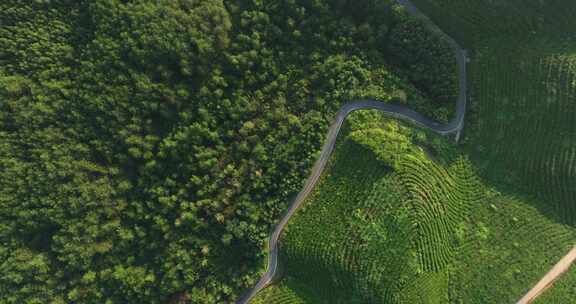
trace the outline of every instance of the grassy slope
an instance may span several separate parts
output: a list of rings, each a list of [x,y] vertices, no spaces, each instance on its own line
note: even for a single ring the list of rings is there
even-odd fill
[[[441,139],[416,131],[391,126],[370,115],[357,113],[351,119],[350,134],[343,137],[330,166],[312,197],[293,219],[284,235],[281,249],[285,275],[279,286],[267,288],[254,303],[447,303],[506,303],[515,301],[572,243],[576,236],[574,229],[551,221],[523,199],[502,193],[480,181],[470,162]],[[385,152],[392,150],[402,150],[395,158]],[[384,147],[371,145],[384,142],[395,143]]]

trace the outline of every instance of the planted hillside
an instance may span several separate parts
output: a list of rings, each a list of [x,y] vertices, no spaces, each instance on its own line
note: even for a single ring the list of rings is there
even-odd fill
[[[574,54],[576,42],[572,34],[575,23],[576,4],[570,1],[483,1],[417,0],[416,3],[452,34],[467,41],[473,48],[470,70],[472,115],[468,115],[466,146],[472,160],[486,178],[499,185],[500,189],[517,191],[531,197],[529,203],[552,220],[574,226],[576,217],[576,118],[576,75]],[[570,303],[574,301],[574,265],[537,299],[536,303]],[[567,254],[566,249],[556,254]]]
[[[501,192],[499,186],[488,183],[480,177],[472,162],[445,139],[385,118],[376,112],[362,111],[351,115],[329,167],[325,172],[319,185],[308,200],[289,222],[281,242],[281,276],[278,283],[262,291],[253,303],[514,303],[566,252],[571,248],[576,237],[576,229],[557,223],[538,211],[529,197],[513,192]]]
[[[433,199],[432,193],[449,185],[474,191],[459,197],[451,191],[441,190],[441,203],[448,210],[452,200],[465,203],[465,210],[443,212],[420,219],[425,223],[439,221],[441,229],[426,229],[426,242],[411,241],[416,250],[421,269],[435,267],[442,270],[443,260],[448,271],[422,272],[415,276],[396,276],[395,283],[404,287],[393,292],[394,296],[375,298],[365,283],[371,277],[379,278],[373,288],[380,291],[392,289],[386,282],[395,275],[394,271],[378,269],[384,263],[360,258],[365,248],[354,243],[353,226],[343,218],[353,218],[352,208],[366,204],[373,187],[363,185],[376,183],[372,167],[366,166],[366,177],[352,176],[348,182],[352,183],[356,180],[369,181],[349,190],[336,183],[336,176],[352,175],[356,166],[345,168],[338,165],[343,159],[357,157],[356,163],[366,158],[354,155],[367,152],[336,153],[333,167],[326,173],[324,181],[303,211],[294,217],[283,242],[286,253],[283,261],[286,266],[282,282],[262,293],[280,298],[285,294],[298,294],[304,303],[338,302],[347,303],[513,303],[520,299],[575,243],[574,225],[576,200],[576,139],[574,47],[576,43],[573,36],[575,3],[567,1],[490,1],[414,0],[415,4],[451,35],[470,49],[471,113],[466,123],[463,152],[448,148],[439,153],[422,145],[429,159],[438,162],[447,151],[464,154],[464,169],[450,171],[460,176],[476,176],[481,179],[477,184],[440,177],[437,183],[427,175],[424,191],[417,191],[418,195]],[[574,265],[537,299],[536,303],[572,303],[574,299]],[[407,150],[385,144],[375,136],[382,131],[366,131],[364,145],[372,146],[372,155],[396,155]],[[416,176],[426,176],[431,170],[426,163],[416,171]],[[462,219],[454,229],[448,225],[456,212]],[[378,252],[392,257],[394,249],[382,246]],[[396,206],[400,209],[408,198],[396,198]],[[378,271],[361,271],[364,262]],[[396,169],[390,176],[401,176],[407,173]],[[391,167],[397,166],[390,157],[381,158],[389,162]],[[410,190],[394,190],[409,197]],[[399,269],[409,269],[398,258]],[[400,247],[407,256],[412,252],[405,247]],[[390,233],[381,233],[383,239],[390,239]],[[452,242],[444,241],[453,232]],[[312,291],[301,286],[313,285]],[[387,141],[396,142],[388,136]]]
[[[506,188],[517,190],[537,198],[533,202],[542,212],[559,221],[572,225],[576,222],[576,141],[576,81],[575,58],[576,42],[572,34],[575,22],[576,3],[568,1],[479,1],[419,0],[415,3],[420,6],[445,28],[457,37],[466,36],[473,40],[468,43],[473,46],[470,67],[471,106],[472,110],[467,128],[466,148],[475,164],[492,181]],[[446,7],[450,7],[450,14],[440,18]],[[467,23],[465,27],[459,25]]]
[[[407,32],[405,24],[416,23],[389,1],[243,1],[201,0],[122,1],[118,0],[75,1],[67,0],[35,1],[5,0],[0,3],[0,269],[0,303],[165,303],[170,300],[197,303],[228,303],[253,284],[262,268],[265,237],[313,164],[330,120],[342,103],[361,97],[403,103],[438,119],[448,119],[452,102],[435,98],[451,94],[448,84],[436,93],[433,83],[452,77],[453,62],[435,60],[435,56],[426,55],[413,62],[397,62],[394,58],[406,50],[414,53],[421,37],[436,37],[422,26]],[[448,56],[445,41],[438,37],[425,39],[429,53]],[[439,66],[437,78],[416,79],[414,75],[425,66]]]

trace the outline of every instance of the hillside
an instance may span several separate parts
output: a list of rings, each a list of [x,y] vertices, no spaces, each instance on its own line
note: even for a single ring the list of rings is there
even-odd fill
[[[410,110],[440,126],[457,116],[454,106],[460,82],[467,79],[470,97],[461,145],[370,111],[351,115],[320,185],[290,222],[280,242],[282,273],[277,284],[260,293],[255,303],[510,303],[522,296],[576,241],[576,37],[576,1],[552,0],[413,0],[416,5],[436,24],[468,50],[456,53],[459,63],[471,55],[467,78],[457,73],[467,66],[454,62],[453,43],[423,18],[411,16],[395,0],[156,0],[2,0],[0,8],[0,303],[232,303],[258,282],[270,253],[266,245],[269,233],[310,175],[332,120],[343,104],[362,98]],[[576,297],[576,271],[567,272],[539,301],[569,303]]]
[[[576,225],[576,176],[576,52],[576,40],[571,34],[576,21],[572,17],[576,9],[576,3],[563,1],[478,1],[420,0],[414,2],[427,9],[446,30],[458,36],[470,35],[475,38],[470,43],[472,60],[470,64],[471,116],[468,123],[465,149],[475,164],[490,180],[502,188],[511,187],[535,197],[534,203],[543,212],[567,224]],[[452,13],[448,16],[440,18],[440,13],[449,5]],[[461,23],[467,23],[468,27],[460,27]]]
[[[0,2],[0,228],[0,303],[165,303],[179,300],[195,303],[220,303],[234,301],[258,279],[266,253],[264,245],[268,232],[309,173],[332,117],[343,103],[360,97],[406,105],[443,122],[453,116],[452,99],[456,92],[453,56],[445,40],[431,33],[421,21],[409,18],[390,1],[323,1],[121,0],[4,0]]]
[[[279,284],[263,291],[253,303],[513,303],[573,245],[576,233],[573,227],[556,223],[534,208],[530,199],[515,193],[498,192],[498,188],[479,177],[471,162],[446,140],[386,119],[377,113],[359,112],[349,118],[348,134],[342,134],[341,142],[321,183],[304,207],[291,219],[281,243],[282,279]],[[562,299],[569,299],[570,293],[565,293]]]
[[[434,201],[433,193],[441,192],[437,201],[450,210],[434,218],[447,224],[441,229],[446,232],[454,214],[451,201],[455,200],[470,207],[463,212],[466,219],[456,224],[455,235],[461,235],[472,232],[473,236],[455,242],[458,250],[445,246],[430,254],[418,246],[418,239],[412,241],[418,256],[424,254],[432,265],[442,265],[440,261],[445,260],[447,271],[404,276],[395,274],[394,270],[377,268],[386,263],[371,263],[372,258],[362,259],[365,248],[353,243],[355,214],[348,206],[351,202],[361,207],[369,203],[374,186],[356,185],[358,191],[334,196],[337,191],[323,184],[303,212],[295,216],[282,242],[286,269],[278,289],[263,290],[260,301],[283,298],[285,294],[298,295],[294,303],[320,303],[334,301],[369,303],[417,303],[513,303],[534,285],[576,241],[573,228],[576,223],[576,163],[576,41],[573,36],[575,4],[567,1],[487,1],[415,0],[415,4],[444,30],[468,48],[471,59],[469,67],[470,107],[461,148],[451,148],[466,165],[466,169],[445,168],[449,173],[475,177],[479,182],[470,188],[481,192],[475,196],[459,196],[446,188],[456,184],[449,177],[438,177],[439,182],[431,183],[431,178],[419,177],[430,184],[421,192]],[[573,268],[539,299],[537,303],[572,303],[576,295],[573,282],[576,275]],[[333,171],[326,173],[325,183],[329,185],[333,175],[351,175],[356,165],[346,169],[337,164],[351,155],[341,152],[335,156]],[[402,208],[407,190],[391,189],[389,196],[396,196],[398,208]],[[442,246],[443,241],[432,228],[422,234],[434,239],[430,246]],[[381,232],[387,240],[399,229],[386,226]],[[395,256],[383,246],[374,250],[388,257]],[[352,237],[336,241],[333,230]],[[375,183],[367,177],[353,176],[348,182],[368,179],[368,184]],[[433,166],[427,165],[420,168],[419,175],[431,171]],[[416,225],[425,225],[432,217],[417,220]],[[411,256],[409,248],[394,244],[407,255]],[[356,163],[372,152],[361,151]],[[372,176],[374,167],[366,165],[367,176]],[[308,256],[316,256],[305,264],[298,264]],[[442,157],[429,153],[430,161]],[[320,269],[308,271],[315,264],[322,265]],[[395,172],[390,175],[402,177],[405,172]],[[316,231],[325,225],[324,235]],[[377,151],[388,146],[383,141]],[[393,282],[401,287],[390,286],[390,275]],[[324,287],[312,282],[328,282]],[[407,272],[411,267],[398,267]],[[411,297],[419,294],[419,301]],[[347,221],[339,217],[354,218]],[[386,205],[386,198],[379,202]]]

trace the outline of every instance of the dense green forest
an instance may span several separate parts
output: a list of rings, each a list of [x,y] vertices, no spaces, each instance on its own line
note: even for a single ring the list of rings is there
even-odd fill
[[[0,1],[0,303],[160,303],[173,302],[214,303],[230,302],[254,283],[262,269],[266,234],[302,183],[316,156],[329,122],[342,103],[361,97],[404,103],[443,121],[449,118],[455,93],[455,63],[444,39],[426,31],[425,21],[411,19],[397,6],[388,1],[304,0],[269,1],[175,0],[141,1],[110,0],[76,1],[69,0]]]

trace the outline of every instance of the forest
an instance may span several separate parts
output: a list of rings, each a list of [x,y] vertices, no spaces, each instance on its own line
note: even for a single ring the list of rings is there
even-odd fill
[[[445,39],[427,31],[423,20],[409,18],[392,0],[242,0],[236,1],[210,0],[39,0],[31,1],[3,0],[0,4],[0,274],[0,303],[229,303],[254,284],[264,266],[266,235],[302,184],[314,162],[331,119],[342,103],[361,98],[405,103],[440,120],[448,120],[456,92],[455,63]]]

